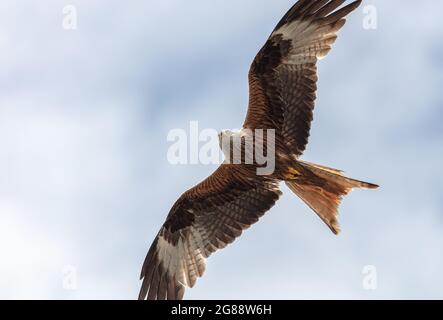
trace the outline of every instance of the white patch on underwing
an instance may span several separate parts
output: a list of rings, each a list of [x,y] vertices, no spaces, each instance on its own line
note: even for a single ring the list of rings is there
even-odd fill
[[[177,247],[171,244],[161,236],[158,237],[157,246],[158,258],[161,262],[162,266],[165,270],[169,267],[168,266],[165,262],[169,260],[171,258],[173,251],[177,251]]]
[[[297,20],[284,25],[275,31],[272,35],[273,36],[281,35],[283,40],[291,40],[292,48],[289,55],[283,60],[283,63],[288,64],[302,64],[315,63],[319,60],[324,58],[329,52],[333,43],[335,42],[337,32],[343,24],[334,26],[329,25],[321,26],[310,21],[299,21]]]

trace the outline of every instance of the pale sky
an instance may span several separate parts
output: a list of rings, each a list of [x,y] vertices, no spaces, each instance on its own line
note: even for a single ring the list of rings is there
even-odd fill
[[[6,0],[0,1],[0,204],[0,299],[135,299],[140,285],[138,277],[145,254],[172,205],[180,194],[209,175],[216,166],[174,166],[167,162],[168,132],[173,129],[188,129],[190,121],[197,120],[201,128],[239,128],[243,122],[248,98],[247,73],[250,63],[280,18],[295,1],[289,0],[213,0],[129,2],[102,0],[45,1]],[[268,214],[233,244],[209,258],[206,273],[184,297],[191,299],[364,299],[443,298],[443,166],[443,119],[443,26],[441,1],[366,0],[377,9],[377,30],[363,29],[363,7],[352,15],[329,56],[319,63],[319,92],[310,142],[303,159],[345,170],[349,176],[381,184],[379,191],[356,191],[345,199],[340,209],[342,234],[336,238],[312,211],[283,186],[284,196]],[[74,5],[79,19],[76,31],[62,28],[64,5]],[[364,290],[364,266],[375,266],[378,286],[373,290]]]

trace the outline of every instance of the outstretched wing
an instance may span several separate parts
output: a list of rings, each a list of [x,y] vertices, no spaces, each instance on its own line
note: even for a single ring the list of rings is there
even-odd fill
[[[272,128],[276,129],[277,137],[284,142],[290,153],[299,156],[304,152],[308,141],[317,89],[317,61],[327,55],[337,37],[337,33],[345,24],[344,17],[354,10],[361,4],[361,0],[356,1],[336,11],[345,1],[341,0],[299,0],[289,11],[278,24],[268,40],[256,57],[252,64],[249,75],[250,96],[248,113],[244,124],[244,128],[257,129],[265,129]]]
[[[150,249],[145,260],[141,274],[143,281],[139,299],[177,300],[182,299],[185,287],[193,287],[198,277],[203,275],[205,268],[205,259],[217,250],[225,247],[241,235],[243,231],[259,220],[261,216],[272,207],[281,195],[277,182],[263,176],[256,176],[254,168],[224,164],[217,169],[215,173],[197,186],[184,194],[173,207]]]

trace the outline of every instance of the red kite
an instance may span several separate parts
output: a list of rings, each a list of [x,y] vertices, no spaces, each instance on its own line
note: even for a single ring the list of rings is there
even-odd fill
[[[182,299],[186,287],[192,288],[205,271],[205,260],[214,252],[225,247],[231,243],[268,211],[272,208],[281,195],[279,185],[282,181],[315,212],[336,235],[340,230],[337,220],[338,208],[342,198],[354,188],[377,189],[376,185],[345,177],[341,171],[299,160],[307,145],[313,113],[317,87],[317,61],[327,55],[337,38],[337,33],[345,24],[345,17],[361,4],[360,0],[340,8],[345,0],[299,0],[287,13],[278,24],[263,47],[253,61],[249,74],[249,108],[242,130],[275,129],[275,171],[269,175],[258,175],[256,171],[258,164],[236,164],[224,163],[208,178],[182,195],[174,205],[148,252],[141,273],[142,285],[138,299]],[[237,133],[223,132],[220,137],[234,138]]]

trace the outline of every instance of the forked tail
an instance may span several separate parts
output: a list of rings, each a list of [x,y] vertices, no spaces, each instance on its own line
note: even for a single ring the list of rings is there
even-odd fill
[[[298,162],[307,170],[308,174],[293,180],[286,181],[287,186],[311,208],[328,226],[334,234],[339,234],[340,228],[337,219],[339,206],[343,196],[347,195],[353,188],[377,189],[377,185],[349,178],[344,176],[342,171],[302,161]]]

